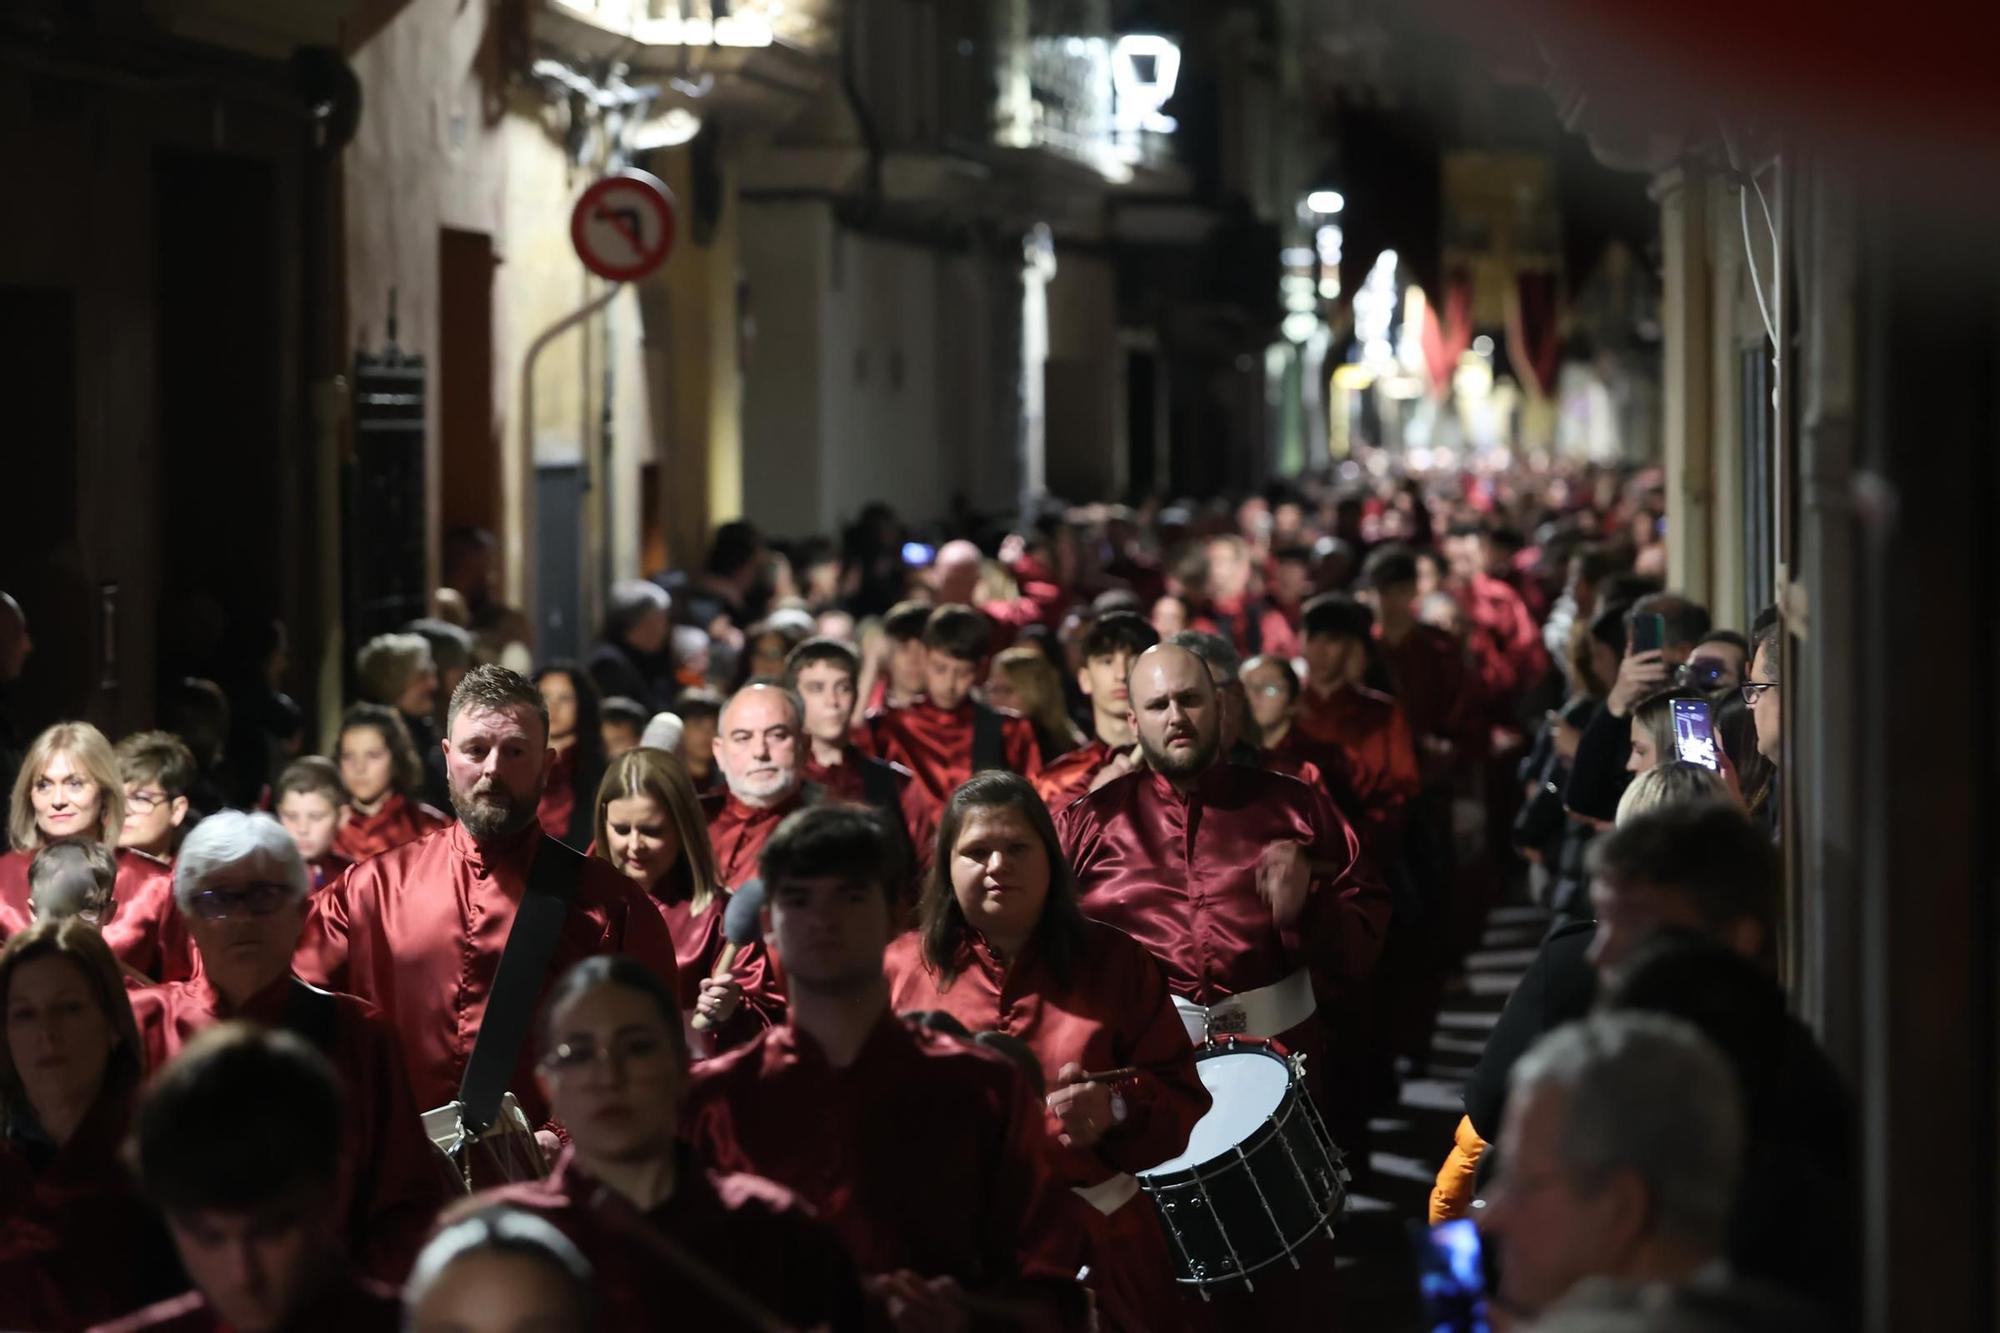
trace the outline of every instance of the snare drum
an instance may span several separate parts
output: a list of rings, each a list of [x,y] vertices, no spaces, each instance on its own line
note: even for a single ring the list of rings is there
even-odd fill
[[[1184,1153],[1136,1177],[1155,1204],[1179,1267],[1177,1281],[1201,1290],[1237,1282],[1254,1291],[1251,1275],[1284,1259],[1298,1269],[1297,1252],[1322,1233],[1329,1236],[1346,1206],[1346,1173],[1341,1157],[1303,1083],[1302,1061],[1277,1043],[1262,1038],[1231,1036],[1209,1043],[1196,1052],[1197,1070],[1213,1104],[1193,1129]]]

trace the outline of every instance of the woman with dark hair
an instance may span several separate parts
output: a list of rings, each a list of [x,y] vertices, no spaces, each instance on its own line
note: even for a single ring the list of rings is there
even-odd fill
[[[1051,1115],[1051,1159],[1062,1179],[1093,1207],[1083,1211],[1093,1251],[1093,1279],[1108,1312],[1123,1326],[1150,1329],[1185,1324],[1158,1220],[1129,1173],[1150,1168],[1184,1150],[1189,1132],[1211,1104],[1194,1067],[1193,1050],[1158,966],[1145,950],[1121,932],[1082,916],[1075,882],[1048,811],[1025,777],[993,770],[961,784],[945,806],[917,930],[893,942],[884,961],[894,1010],[944,1010],[973,1031],[998,1031],[1028,1044],[1041,1064]]]
[[[60,1330],[87,1328],[178,1290],[177,1270],[168,1236],[131,1183],[118,1156],[146,1065],[118,963],[94,927],[78,918],[39,923],[14,936],[0,955],[0,1156],[0,1328]]]
[[[556,981],[543,1011],[538,1079],[571,1140],[546,1180],[505,1187],[485,1197],[532,1213],[559,1228],[595,1269],[602,1327],[621,1330],[672,1326],[707,1329],[794,1327],[862,1328],[862,1297],[852,1261],[836,1236],[816,1221],[790,1191],[761,1177],[711,1171],[694,1159],[680,1135],[681,1111],[691,1066],[677,997],[650,969],[630,958],[604,954],[578,963]]]
[[[1750,706],[1744,702],[1740,689],[1732,688],[1710,696],[1715,732],[1736,771],[1741,801],[1753,818],[1764,819],[1772,792],[1775,768],[1759,749],[1755,722]]]
[[[443,812],[420,801],[425,771],[402,715],[390,705],[357,703],[344,712],[334,752],[348,799],[332,849],[347,860],[358,862],[415,841],[451,822]]]
[[[601,725],[599,693],[593,679],[576,663],[560,659],[544,666],[533,678],[548,710],[548,746],[554,753],[537,813],[544,832],[580,850],[588,846],[593,816],[592,801],[605,772],[606,764]]]
[[[680,987],[679,1006],[687,1020],[703,1019],[709,1052],[745,1041],[783,1016],[785,999],[760,939],[741,946],[727,971],[716,970],[727,943],[722,928],[731,893],[719,883],[705,819],[686,767],[674,754],[642,746],[613,761],[596,792],[591,852],[640,884],[659,912],[674,942]]]

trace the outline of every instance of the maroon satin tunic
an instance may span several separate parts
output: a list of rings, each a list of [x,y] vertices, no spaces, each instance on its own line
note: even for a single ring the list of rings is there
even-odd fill
[[[745,1331],[756,1327],[680,1271],[683,1255],[793,1327],[858,1333],[865,1325],[864,1302],[852,1259],[840,1241],[793,1192],[755,1175],[704,1171],[684,1150],[671,1198],[646,1212],[591,1177],[567,1150],[546,1179],[503,1187],[477,1196],[481,1203],[503,1203],[537,1213],[564,1233],[592,1265],[598,1297],[598,1326],[612,1331],[664,1328],[663,1296],[670,1301],[673,1328]]]
[[[311,890],[317,892],[335,879],[355,862],[330,848],[326,853],[319,857],[306,862]]]
[[[525,888],[527,871],[543,832],[532,820],[527,829],[498,844],[482,847],[459,823],[356,866],[312,898],[295,965],[300,977],[323,988],[360,996],[381,1009],[403,1039],[412,1087],[421,1110],[455,1100]],[[678,988],[674,944],[640,888],[603,861],[587,860],[541,992],[582,958],[607,953],[626,953],[652,969],[672,989]],[[535,1082],[533,1040],[526,1040],[509,1087],[535,1125],[547,1120],[547,1106]]]
[[[1509,722],[1507,707],[1518,693],[1534,686],[1550,666],[1537,625],[1518,592],[1500,580],[1478,574],[1469,586],[1450,589],[1461,600],[1468,627],[1468,641],[1481,694],[1494,721]]]
[[[1075,869],[1086,915],[1126,931],[1162,964],[1171,989],[1197,1004],[1212,1005],[1227,996],[1277,983],[1304,966],[1337,977],[1366,976],[1380,950],[1390,913],[1387,893],[1362,867],[1358,838],[1326,801],[1300,781],[1247,765],[1216,763],[1205,772],[1186,796],[1153,770],[1128,774],[1071,805],[1057,819],[1063,848]],[[1303,846],[1315,869],[1305,909],[1292,927],[1279,927],[1257,887],[1257,866],[1264,847],[1284,840]]]
[[[397,1293],[381,1284],[344,1273],[338,1274],[308,1300],[295,1318],[286,1322],[272,1333],[399,1333],[402,1328],[401,1303]],[[199,1291],[193,1291],[97,1327],[91,1333],[234,1333],[233,1326],[226,1324],[212,1309]]]
[[[444,813],[424,803],[411,800],[399,794],[390,794],[374,815],[364,815],[349,806],[334,837],[333,850],[354,862],[360,862],[415,841],[452,822]]]
[[[970,698],[948,713],[925,698],[905,707],[871,713],[868,718],[877,755],[907,767],[940,805],[973,774],[974,707]],[[1041,772],[1041,758],[1031,722],[1009,710],[998,710],[1002,717],[1002,758],[1006,767],[1031,779]]]
[[[317,1044],[324,1035],[301,1026],[300,1002],[310,999],[332,1006],[331,1046],[321,1047],[339,1074],[345,1095],[346,1150],[351,1194],[349,1209],[351,1251],[365,1272],[384,1281],[401,1282],[447,1197],[438,1157],[423,1131],[397,1034],[375,1007],[352,995],[313,993],[305,984],[288,975],[260,992],[239,1009],[229,1004],[205,976],[136,992],[130,998],[151,1068],[158,1070],[200,1031],[226,1020],[241,1019],[289,1029]]]
[[[916,859],[915,871],[920,879],[934,859],[936,832],[941,806],[906,766],[863,753],[857,746],[850,744],[844,751],[842,762],[830,766],[809,758],[804,769],[804,779],[838,800],[868,805],[865,769],[869,764],[879,764],[892,773],[897,789],[900,815]]]
[[[1322,695],[1307,685],[1301,692],[1294,728],[1312,740],[1337,747],[1346,757],[1344,785],[1354,804],[1342,807],[1357,824],[1377,865],[1386,865],[1397,855],[1406,807],[1421,791],[1422,779],[1407,717],[1392,697],[1355,684]]]
[[[1194,1053],[1157,963],[1129,937],[1098,922],[1087,922],[1086,946],[1065,985],[1031,942],[1011,964],[1002,961],[977,931],[968,931],[956,954],[957,973],[947,986],[924,958],[921,935],[909,932],[891,943],[885,963],[895,1010],[945,1010],[972,1030],[1002,1032],[1025,1042],[1040,1062],[1046,1087],[1054,1091],[1061,1066],[1074,1061],[1089,1072],[1136,1066],[1139,1072],[1112,1085],[1129,1108],[1127,1119],[1090,1150],[1067,1147],[1059,1142],[1060,1121],[1046,1116],[1051,1158],[1059,1185],[1094,1186],[1121,1172],[1144,1171],[1180,1153],[1211,1100],[1195,1071]],[[1119,1328],[1176,1328],[1185,1317],[1174,1282],[1174,1268],[1152,1202],[1140,1193],[1107,1217],[1079,1198],[1071,1212],[1090,1239],[1092,1284]]]
[[[1063,1262],[1073,1251],[1073,1231],[1046,1153],[1045,1113],[1006,1058],[903,1022],[886,1011],[850,1066],[831,1067],[811,1037],[788,1024],[773,1027],[752,1043],[697,1066],[689,1094],[684,1131],[699,1157],[715,1169],[763,1175],[795,1191],[836,1231],[864,1275],[907,1269],[926,1276],[952,1276],[972,1291],[1029,1282],[1068,1315],[1065,1327],[1083,1327],[1083,1296]]]
[[[763,846],[785,817],[804,807],[806,792],[803,785],[774,806],[756,807],[745,804],[726,789],[703,797],[702,804],[715,857],[717,874],[724,885],[738,887],[759,876],[758,862]]]
[[[727,943],[722,928],[730,895],[720,889],[705,910],[696,915],[687,897],[671,897],[666,885],[657,885],[646,896],[659,913],[673,942],[678,973],[678,1001],[685,1016],[692,1017],[699,994],[701,981],[711,976]],[[739,948],[731,967],[732,976],[745,995],[729,1021],[707,1033],[707,1052],[741,1044],[784,1017],[785,993],[761,939]]]
[[[105,940],[119,960],[153,980],[178,980],[192,975],[196,967],[191,941],[173,898],[173,863],[123,848],[115,853],[117,871],[113,895],[116,910],[102,930]],[[28,871],[35,852],[15,850],[0,856],[0,939],[32,925]]]
[[[118,1155],[129,1124],[128,1098],[108,1092],[81,1122],[67,1144],[57,1147],[10,1134],[0,1138],[0,1329],[82,1330],[184,1288],[170,1239],[151,1207],[139,1196]]]
[[[1051,814],[1059,811],[1072,801],[1086,793],[1090,784],[1112,761],[1119,751],[1098,737],[1087,744],[1049,761],[1032,782]]]
[[[545,833],[560,840],[568,835],[578,799],[575,783],[580,747],[572,745],[557,752],[549,765],[543,792],[537,808],[537,817]]]
[[[1435,737],[1462,744],[1469,726],[1468,681],[1464,653],[1458,641],[1449,633],[1434,626],[1417,624],[1397,642],[1378,635],[1377,643],[1414,738]]]

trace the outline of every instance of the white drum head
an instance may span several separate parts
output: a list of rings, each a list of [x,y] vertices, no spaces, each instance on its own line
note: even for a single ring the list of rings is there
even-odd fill
[[[1208,1056],[1197,1061],[1197,1072],[1212,1098],[1212,1107],[1195,1125],[1184,1153],[1139,1175],[1175,1174],[1218,1157],[1249,1137],[1276,1114],[1290,1084],[1290,1068],[1284,1060],[1258,1051],[1240,1051]]]

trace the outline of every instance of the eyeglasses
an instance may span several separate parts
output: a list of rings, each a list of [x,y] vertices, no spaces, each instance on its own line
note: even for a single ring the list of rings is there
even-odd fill
[[[258,882],[236,889],[207,890],[194,895],[187,906],[191,914],[207,921],[219,921],[242,915],[261,917],[270,915],[296,895],[293,886],[270,882]]]
[[[542,1060],[543,1069],[553,1073],[574,1074],[603,1063],[623,1071],[648,1064],[664,1056],[668,1049],[668,1042],[661,1034],[653,1032],[631,1032],[622,1034],[602,1046],[593,1038],[579,1038],[557,1044]]]
[[[1748,705],[1754,706],[1766,691],[1777,688],[1781,682],[1775,681],[1749,681],[1739,687],[1744,702]]]
[[[169,797],[163,793],[135,791],[127,794],[126,803],[128,810],[140,814],[150,814],[169,801]]]

